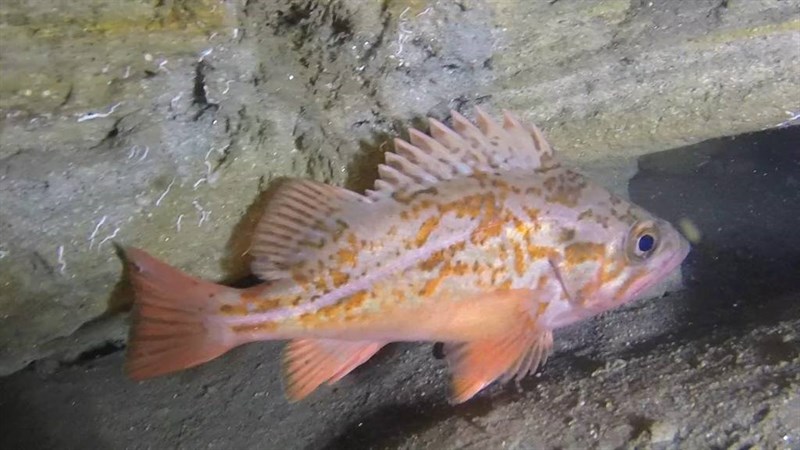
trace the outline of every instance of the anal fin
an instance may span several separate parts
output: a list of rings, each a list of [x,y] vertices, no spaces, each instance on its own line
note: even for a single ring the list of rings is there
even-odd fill
[[[546,361],[552,349],[553,341],[551,330],[539,330],[530,320],[523,320],[504,335],[497,338],[463,343],[446,344],[445,349],[446,358],[453,374],[453,389],[450,402],[461,403],[468,400],[481,390],[496,380],[504,382],[512,378],[521,379]]]
[[[291,341],[287,346],[284,359],[284,375],[286,382],[286,393],[288,398],[294,401],[300,400],[307,396],[323,383],[334,384],[357,367],[365,362],[387,343],[383,342],[365,341],[352,341],[328,339],[297,339]]]

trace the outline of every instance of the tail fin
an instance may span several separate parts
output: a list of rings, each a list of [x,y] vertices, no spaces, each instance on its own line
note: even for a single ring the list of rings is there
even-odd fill
[[[224,325],[218,315],[222,297],[233,289],[195,278],[160,261],[139,249],[130,248],[123,250],[135,296],[132,325],[127,353],[126,370],[131,379],[139,380],[166,374],[201,364],[218,357],[238,344],[233,335]]]

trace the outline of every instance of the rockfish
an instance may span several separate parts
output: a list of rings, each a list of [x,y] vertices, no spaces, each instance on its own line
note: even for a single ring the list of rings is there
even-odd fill
[[[124,250],[135,295],[132,330],[126,365],[129,375],[137,380],[178,371],[209,361],[244,343],[288,339],[283,366],[287,396],[293,400],[304,398],[322,384],[337,382],[388,343],[400,341],[443,341],[445,357],[453,373],[451,401],[463,403],[495,380],[518,379],[542,366],[553,348],[553,330],[627,303],[679,266],[689,252],[689,244],[670,224],[561,165],[539,128],[506,112],[501,125],[477,108],[475,123],[452,111],[452,128],[430,118],[430,135],[411,128],[408,141],[396,139],[394,152],[387,152],[373,189],[361,194],[310,180],[291,179],[279,187],[258,224],[251,249],[253,273],[266,282],[243,290],[199,280],[134,248]]]

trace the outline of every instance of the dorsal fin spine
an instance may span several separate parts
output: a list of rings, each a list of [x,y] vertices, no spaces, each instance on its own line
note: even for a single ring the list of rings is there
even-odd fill
[[[430,155],[436,154],[438,156],[437,160],[442,163],[447,164],[455,168],[461,167],[460,173],[464,173],[463,167],[468,169],[468,166],[458,159],[456,155],[441,144],[431,137],[415,129],[410,129],[409,133],[411,145],[415,146],[427,154]]]

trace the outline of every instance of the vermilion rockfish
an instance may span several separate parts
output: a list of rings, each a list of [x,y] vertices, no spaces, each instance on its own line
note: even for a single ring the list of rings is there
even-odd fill
[[[266,283],[247,289],[235,289],[194,278],[134,248],[125,250],[135,295],[132,331],[126,365],[131,378],[142,379],[185,369],[216,358],[235,346],[254,341],[288,339],[283,365],[288,398],[304,398],[322,384],[336,382],[392,341],[444,341],[446,358],[453,373],[452,402],[464,402],[494,381],[523,377],[545,362],[553,347],[553,330],[626,303],[678,267],[689,251],[689,244],[671,225],[561,165],[539,129],[506,113],[501,125],[477,108],[475,124],[452,111],[452,129],[430,118],[430,135],[411,129],[409,142],[396,139],[394,152],[387,153],[374,188],[363,195],[310,180],[291,180],[280,186],[263,215],[252,244],[253,270]]]

